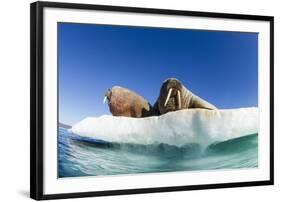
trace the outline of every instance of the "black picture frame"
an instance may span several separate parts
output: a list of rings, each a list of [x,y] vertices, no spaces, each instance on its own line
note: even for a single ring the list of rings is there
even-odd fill
[[[68,3],[48,2],[35,2],[30,5],[30,69],[30,82],[31,86],[30,93],[30,174],[30,197],[37,200],[70,198],[114,195],[133,194],[146,193],[180,191],[206,189],[237,187],[268,185],[274,185],[274,85],[274,17],[270,16],[248,15],[222,13],[206,12],[160,9],[128,7],[113,6],[95,5]],[[270,24],[270,107],[270,162],[270,180],[262,181],[256,181],[233,183],[210,184],[185,186],[161,187],[123,190],[101,191],[58,194],[45,195],[43,192],[43,141],[43,107],[44,103],[43,90],[43,26],[44,20],[43,9],[47,7],[55,8],[72,9],[114,11],[137,13],[160,14],[169,15],[192,16],[231,19],[250,20],[261,21],[268,21]]]

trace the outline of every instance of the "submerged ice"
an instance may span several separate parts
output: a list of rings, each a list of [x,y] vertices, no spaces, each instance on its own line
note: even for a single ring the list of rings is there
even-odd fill
[[[258,131],[258,108],[254,107],[248,108],[229,109],[214,111],[216,110],[194,109],[189,109],[172,112],[159,116],[143,118],[138,118],[118,117],[109,115],[105,115],[98,117],[90,117],[83,120],[74,125],[69,131],[81,136],[102,140],[110,142],[142,144],[154,144],[161,143],[178,146],[182,146],[191,143],[197,143],[203,146],[206,146],[218,141],[223,141],[259,132]]]

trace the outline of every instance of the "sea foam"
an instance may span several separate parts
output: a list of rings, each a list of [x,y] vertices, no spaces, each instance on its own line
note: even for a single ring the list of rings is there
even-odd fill
[[[69,131],[83,137],[86,137],[98,139],[110,142],[142,144],[152,144],[163,143],[171,145],[182,146],[189,143],[197,143],[203,146],[206,146],[218,141],[223,141],[251,134],[258,133],[258,108],[254,107],[249,108],[227,109],[217,111],[201,109],[189,109],[172,112],[159,116],[143,118],[138,118],[118,117],[109,115],[105,115],[98,117],[90,117],[83,120],[74,125]]]

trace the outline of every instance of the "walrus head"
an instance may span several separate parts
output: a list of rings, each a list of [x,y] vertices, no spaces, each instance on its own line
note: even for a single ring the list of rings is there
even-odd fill
[[[161,87],[160,94],[158,101],[158,108],[160,112],[160,114],[166,113],[166,112],[178,110],[182,108],[182,97],[181,92],[183,87],[180,81],[174,78],[170,78],[166,80],[165,80]]]

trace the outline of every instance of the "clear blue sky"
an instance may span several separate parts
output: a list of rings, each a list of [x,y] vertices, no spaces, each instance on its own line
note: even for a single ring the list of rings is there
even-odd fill
[[[98,116],[110,113],[107,105],[103,105],[104,94],[107,89],[115,85],[126,87],[145,97],[152,105],[156,101],[162,83],[166,78],[176,77],[190,90],[219,108],[232,108],[257,106],[258,98],[258,34],[254,33],[227,32],[175,29],[117,26],[105,25],[60,23],[58,35],[59,92],[59,120],[64,123],[73,124],[89,116]]]

